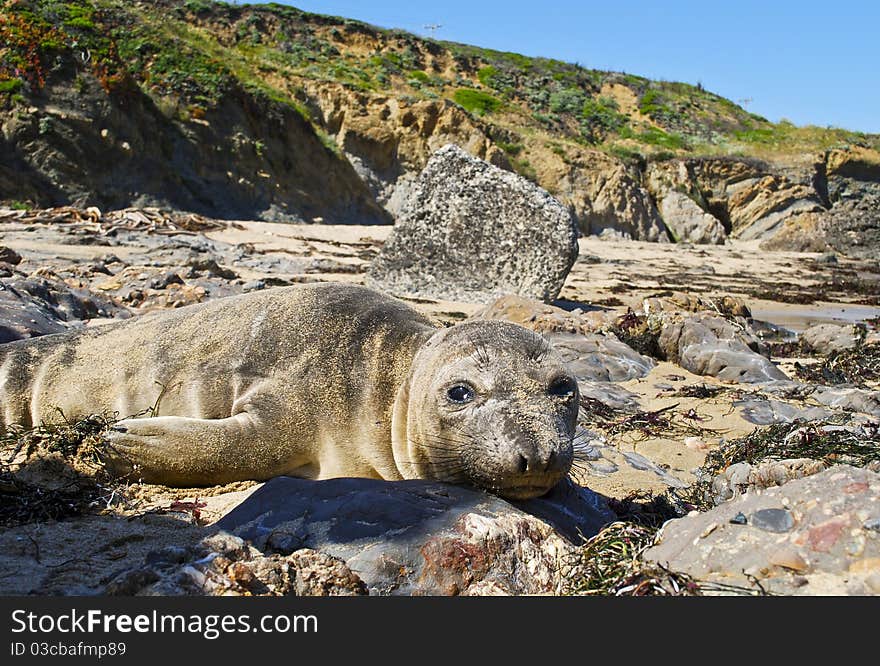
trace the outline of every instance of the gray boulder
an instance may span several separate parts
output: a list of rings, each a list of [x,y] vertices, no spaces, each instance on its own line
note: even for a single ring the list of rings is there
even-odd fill
[[[597,333],[583,334],[564,332],[552,332],[545,335],[553,347],[580,381],[620,382],[642,377],[648,374],[656,364],[653,358],[640,354],[611,334],[605,335]]]
[[[702,209],[692,199],[682,192],[672,190],[667,193],[662,200],[660,210],[663,221],[677,242],[689,242],[697,244],[724,244],[726,237],[726,233],[722,224],[713,216]]]
[[[724,318],[704,313],[690,313],[663,311],[648,316],[651,329],[659,331],[658,346],[667,359],[696,374],[713,376],[727,382],[750,383],[789,379],[769,359],[754,350],[762,348],[760,341],[743,327]]]
[[[488,494],[459,486],[423,481],[390,482],[351,478],[314,481],[279,476],[266,484],[219,521],[215,527],[244,539],[265,555],[286,555],[311,548],[343,562],[365,585],[371,594],[543,594],[557,592],[568,570],[559,563],[576,552],[576,543],[597,533],[602,526],[616,519],[600,495],[566,482],[546,497],[512,504]]]
[[[853,325],[841,325],[829,323],[813,324],[801,334],[801,342],[822,356],[835,352],[854,348],[860,344],[863,336],[859,328]]]
[[[451,143],[433,154],[414,185],[387,242],[368,270],[367,284],[399,296],[417,296],[486,303],[505,292],[548,301],[554,299],[559,293],[578,252],[576,223],[567,209],[544,190],[525,179],[474,157]]]
[[[788,461],[790,469],[766,469],[764,486],[804,472],[810,475],[759,492],[748,492],[707,512],[669,521],[664,526],[658,543],[644,553],[643,559],[686,573],[700,580],[749,586],[755,581],[772,593],[794,595],[880,595],[880,474],[841,464],[811,475],[803,466],[803,461]],[[743,469],[742,482],[748,485],[756,471]]]

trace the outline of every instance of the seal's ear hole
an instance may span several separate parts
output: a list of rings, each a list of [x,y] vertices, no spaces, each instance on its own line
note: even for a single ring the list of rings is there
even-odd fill
[[[552,396],[567,399],[573,398],[577,390],[577,385],[575,380],[571,377],[565,376],[561,376],[552,381],[548,389],[548,393]]]
[[[472,402],[475,397],[475,391],[469,384],[463,383],[457,383],[449,388],[446,394],[449,401],[456,404],[466,404]]]

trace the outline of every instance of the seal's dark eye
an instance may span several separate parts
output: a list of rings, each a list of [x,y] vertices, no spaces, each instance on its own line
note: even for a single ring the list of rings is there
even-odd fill
[[[466,404],[472,401],[475,397],[475,393],[473,388],[466,384],[457,384],[447,389],[447,397],[449,401],[458,404]]]
[[[548,389],[548,393],[553,396],[567,399],[573,397],[576,391],[577,387],[575,380],[569,377],[560,377],[551,383]]]

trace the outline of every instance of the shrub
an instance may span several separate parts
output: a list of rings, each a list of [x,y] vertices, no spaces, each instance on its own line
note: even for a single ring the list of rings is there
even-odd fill
[[[453,100],[472,114],[483,115],[496,111],[502,104],[500,100],[486,93],[474,89],[464,88],[460,88],[454,94]]]
[[[560,91],[555,92],[550,95],[549,104],[551,112],[558,113],[570,113],[577,114],[581,113],[587,100],[586,96],[580,89],[574,88],[567,88]]]
[[[488,87],[493,87],[493,80],[498,74],[498,69],[491,65],[490,66],[486,66],[480,69],[477,74],[479,81],[484,85]]]
[[[588,99],[584,102],[581,112],[581,130],[585,137],[592,141],[600,140],[607,132],[618,131],[627,125],[628,118],[619,112],[617,103],[613,99],[606,97],[602,97],[595,99]]]

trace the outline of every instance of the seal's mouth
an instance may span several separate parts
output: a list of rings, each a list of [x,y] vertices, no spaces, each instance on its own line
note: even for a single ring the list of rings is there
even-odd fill
[[[495,489],[495,493],[505,499],[516,500],[521,500],[530,499],[542,496],[546,494],[560,482],[562,475],[547,476],[549,477],[533,478],[535,477],[517,479],[509,484]]]
[[[555,484],[549,486],[545,485],[537,486],[519,486],[499,489],[498,494],[505,499],[514,500],[524,500],[539,497],[549,492]]]

